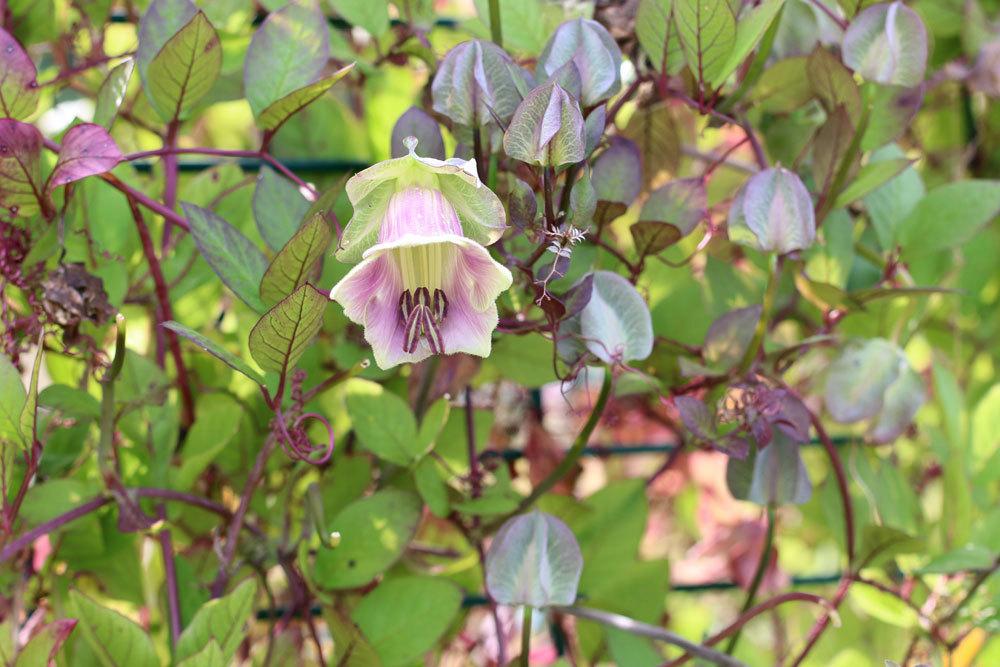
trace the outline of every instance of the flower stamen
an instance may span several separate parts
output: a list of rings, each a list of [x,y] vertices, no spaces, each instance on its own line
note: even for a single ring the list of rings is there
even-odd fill
[[[447,314],[448,300],[442,289],[435,289],[432,297],[428,287],[420,287],[412,292],[408,289],[401,294],[399,304],[403,326],[403,351],[411,354],[415,352],[421,338],[426,339],[433,354],[444,354],[444,343],[440,328]]]

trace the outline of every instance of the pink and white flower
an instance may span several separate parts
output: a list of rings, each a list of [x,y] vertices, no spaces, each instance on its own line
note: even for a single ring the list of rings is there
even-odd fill
[[[463,352],[484,357],[490,354],[492,333],[499,322],[495,299],[513,283],[510,271],[495,261],[481,244],[465,236],[456,209],[440,190],[412,184],[390,196],[377,232],[377,242],[363,252],[362,259],[331,291],[330,297],[343,305],[346,315],[354,322],[363,326],[377,365],[384,369],[403,363],[420,361],[431,355]]]

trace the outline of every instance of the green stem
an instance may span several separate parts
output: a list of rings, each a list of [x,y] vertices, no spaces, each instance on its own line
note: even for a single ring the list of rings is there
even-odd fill
[[[603,383],[596,403],[586,423],[571,447],[557,467],[540,483],[536,486],[530,495],[522,501],[514,514],[520,513],[528,509],[543,495],[548,491],[570,471],[580,457],[604,410],[611,392],[612,384],[612,373],[610,369],[605,369]]]
[[[491,39],[496,45],[502,48],[503,44],[502,27],[500,11],[500,0],[489,0],[489,10],[491,33]]]
[[[103,473],[107,476],[114,473],[114,459],[112,450],[115,416],[115,398],[114,385],[120,373],[124,363],[126,350],[125,346],[126,330],[124,315],[118,314],[116,319],[117,327],[116,343],[115,350],[111,365],[100,381],[102,388],[100,428],[100,435],[98,445],[98,461]]]
[[[739,368],[739,375],[745,374],[753,364],[763,343],[771,313],[773,309],[781,276],[782,262],[782,256],[773,257],[763,301],[761,314],[751,342],[745,352]]]
[[[529,667],[530,663],[530,647],[532,631],[532,616],[533,610],[531,606],[525,606],[522,623],[521,650],[519,661],[520,667]]]
[[[740,612],[741,617],[753,607],[757,593],[762,582],[771,558],[775,527],[775,508],[770,503],[767,507],[767,526],[764,546],[744,604]],[[742,632],[738,629],[731,637],[725,648],[725,653],[732,655]]]

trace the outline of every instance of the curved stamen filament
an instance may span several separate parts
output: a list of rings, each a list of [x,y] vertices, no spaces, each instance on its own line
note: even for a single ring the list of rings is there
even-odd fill
[[[399,304],[403,329],[403,350],[408,353],[414,353],[421,338],[426,339],[433,354],[445,354],[445,349],[441,327],[447,314],[448,300],[442,289],[435,289],[432,297],[428,287],[419,287],[413,293],[408,289],[401,294]]]

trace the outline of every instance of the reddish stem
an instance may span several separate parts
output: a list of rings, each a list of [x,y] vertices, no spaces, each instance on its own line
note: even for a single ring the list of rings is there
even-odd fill
[[[810,602],[824,606],[830,605],[825,599],[817,595],[801,592],[791,592],[775,596],[751,608],[740,616],[728,626],[705,641],[704,646],[712,646],[743,628],[746,624],[757,616],[786,602],[797,601]],[[678,667],[686,663],[692,656],[686,653],[678,658],[665,664],[664,667]]]

